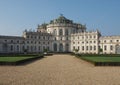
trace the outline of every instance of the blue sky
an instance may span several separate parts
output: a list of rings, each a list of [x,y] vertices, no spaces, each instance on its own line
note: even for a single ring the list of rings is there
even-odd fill
[[[41,24],[45,22],[49,22],[49,21],[58,17],[59,17],[60,14],[63,14],[65,17],[70,19],[74,21],[82,24],[86,24],[88,30],[90,30],[99,29],[99,30],[102,34],[103,35],[120,35],[120,0],[0,0],[0,35],[14,35],[21,36],[23,31],[26,29],[31,29],[36,30],[38,24]]]

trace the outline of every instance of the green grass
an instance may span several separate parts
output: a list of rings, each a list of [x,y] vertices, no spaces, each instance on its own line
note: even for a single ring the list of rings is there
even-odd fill
[[[120,62],[120,57],[81,57],[82,59],[94,62]]]
[[[18,56],[20,57],[0,57],[0,62],[14,62],[26,59],[30,58],[34,58],[32,57],[28,57],[24,56],[26,57],[22,56]]]
[[[85,60],[92,62],[120,62],[120,55],[112,55],[108,54],[110,55],[88,55],[76,56],[78,57]]]

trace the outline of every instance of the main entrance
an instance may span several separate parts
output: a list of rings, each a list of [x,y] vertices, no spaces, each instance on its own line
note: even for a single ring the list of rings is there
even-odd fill
[[[58,44],[54,43],[53,48],[54,48],[54,52],[57,52],[57,45]]]

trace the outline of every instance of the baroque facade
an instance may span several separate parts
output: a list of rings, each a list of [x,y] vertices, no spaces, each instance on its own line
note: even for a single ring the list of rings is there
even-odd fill
[[[37,53],[44,52],[46,48],[49,52],[72,52],[76,49],[77,49],[79,53],[88,53],[96,54],[100,53],[107,54],[120,54],[120,36],[102,36],[100,32],[98,30],[94,31],[88,31],[86,30],[86,26],[79,23],[75,23],[71,20],[68,19],[62,15],[60,15],[57,19],[51,20],[50,23],[43,23],[42,25],[38,25],[37,30],[38,31],[28,31],[26,30],[24,31],[22,36],[0,36],[0,53],[23,53],[26,51],[29,53]]]

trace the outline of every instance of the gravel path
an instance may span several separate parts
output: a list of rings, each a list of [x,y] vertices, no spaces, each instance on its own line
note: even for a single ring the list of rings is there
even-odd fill
[[[120,67],[108,67],[110,66],[102,67],[96,67],[93,65],[85,61],[79,59],[73,56],[69,55],[54,55],[52,56],[48,56],[40,60],[38,60],[30,64],[23,66],[0,66],[0,85],[120,85]]]

